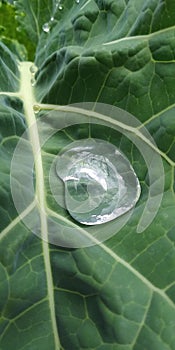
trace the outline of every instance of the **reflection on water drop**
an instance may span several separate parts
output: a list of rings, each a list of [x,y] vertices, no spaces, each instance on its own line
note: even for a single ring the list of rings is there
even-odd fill
[[[63,10],[63,6],[61,5],[59,5],[58,8],[60,11]]]
[[[20,27],[18,27],[16,28],[17,32],[22,32],[22,28]]]
[[[51,23],[52,22],[54,21],[54,17],[52,16],[50,19]]]
[[[50,24],[48,23],[44,23],[42,27],[43,31],[47,33],[50,31]]]
[[[92,225],[101,224],[112,220],[120,216],[130,210],[135,205],[139,198],[140,194],[140,186],[139,181],[129,161],[122,152],[113,145],[104,140],[94,139],[86,139],[73,142],[60,153],[56,165],[56,171],[59,177],[64,181],[65,187],[65,200],[67,209],[72,217],[77,221],[83,224]]]

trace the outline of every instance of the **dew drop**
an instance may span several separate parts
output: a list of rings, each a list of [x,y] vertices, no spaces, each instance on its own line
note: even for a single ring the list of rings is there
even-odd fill
[[[17,27],[16,31],[17,29],[17,32],[21,33],[22,32],[22,28],[21,27]]]
[[[33,64],[32,66],[31,64],[30,71],[33,75],[34,74],[36,73],[38,69],[36,65]]]
[[[48,33],[50,30],[50,24],[48,23],[44,23],[42,27],[43,31],[46,33]]]
[[[56,165],[56,171],[58,176],[64,181],[65,187],[65,200],[67,209],[72,217],[77,221],[83,224],[90,225],[102,224],[118,217],[125,213],[134,207],[140,196],[140,184],[132,166],[124,154],[112,144],[106,141],[97,139],[86,139],[73,142],[60,153]]]
[[[54,17],[52,16],[50,19],[51,23],[52,22],[54,21]]]
[[[40,106],[38,105],[34,105],[33,108],[35,114],[38,114],[40,110]]]
[[[32,77],[31,82],[32,87],[34,87],[36,83],[36,81],[34,77],[33,79]]]
[[[63,10],[63,6],[61,5],[59,5],[58,8],[61,12]]]
[[[80,2],[80,0],[75,0],[76,4],[79,4]]]

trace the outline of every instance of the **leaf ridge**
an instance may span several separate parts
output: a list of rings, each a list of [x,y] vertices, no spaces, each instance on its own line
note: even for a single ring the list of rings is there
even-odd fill
[[[11,230],[22,220],[33,210],[36,204],[35,199],[25,210],[10,223],[5,229],[1,231],[0,240],[0,241],[4,239]]]

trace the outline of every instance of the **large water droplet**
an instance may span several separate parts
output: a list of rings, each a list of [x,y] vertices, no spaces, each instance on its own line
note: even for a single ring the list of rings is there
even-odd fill
[[[90,225],[101,224],[112,220],[122,215],[134,207],[140,196],[140,186],[139,181],[129,161],[123,153],[112,144],[106,141],[97,139],[86,139],[73,142],[60,153],[56,165],[56,171],[59,177],[64,181],[65,187],[65,200],[67,209],[72,217],[77,221],[83,224]]]
[[[50,31],[50,24],[48,23],[44,23],[42,27],[43,31],[47,33]]]

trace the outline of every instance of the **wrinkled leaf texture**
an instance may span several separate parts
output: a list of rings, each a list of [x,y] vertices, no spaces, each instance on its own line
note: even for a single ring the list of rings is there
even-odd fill
[[[48,33],[42,31],[43,24],[48,22],[53,13],[53,2],[49,0],[19,0],[15,3],[20,29],[28,35],[28,40],[36,45],[35,63],[39,69],[36,76],[37,82],[32,89],[36,103],[60,105],[86,101],[99,102],[117,106],[133,114],[147,127],[161,152],[165,173],[165,188],[162,202],[156,217],[150,226],[141,234],[136,233],[138,219],[145,203],[149,184],[148,171],[140,153],[129,141],[120,134],[99,126],[92,129],[92,136],[111,141],[121,148],[131,161],[142,185],[142,195],[127,225],[111,238],[102,244],[86,248],[70,249],[47,244],[35,236],[20,219],[13,203],[10,187],[10,165],[15,148],[21,136],[29,125],[30,117],[25,105],[28,101],[32,103],[30,92],[20,95],[21,89],[25,90],[25,73],[23,79],[19,67],[20,54],[14,53],[1,42],[0,47],[1,54],[0,85],[0,216],[1,233],[0,238],[0,350],[70,350],[87,349],[110,350],[175,350],[175,201],[174,196],[175,126],[175,1],[168,0],[80,0],[79,4],[72,0],[64,0],[61,10],[55,7],[54,20]],[[55,138],[46,144],[43,153],[43,166],[45,174],[45,191],[48,208],[56,212],[57,208],[48,189],[47,174],[49,165],[54,155],[73,139],[88,137],[86,127],[70,127],[56,134]],[[21,163],[21,172],[27,171]],[[68,214],[62,211],[63,216]]]

